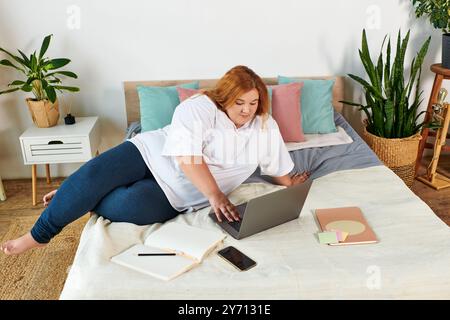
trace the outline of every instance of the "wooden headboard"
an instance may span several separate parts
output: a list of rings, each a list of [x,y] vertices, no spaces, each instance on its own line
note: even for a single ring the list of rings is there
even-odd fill
[[[127,126],[132,122],[140,120],[140,114],[139,99],[137,91],[137,85],[152,86],[174,86],[195,81],[199,81],[199,88],[211,88],[217,83],[218,79],[195,79],[191,80],[174,80],[152,81],[124,81],[124,88],[127,119]],[[322,77],[289,77],[291,78],[300,80],[303,79],[335,79],[335,83],[333,89],[333,99],[332,103],[334,107],[338,112],[342,112],[343,104],[338,101],[345,99],[344,98],[344,77],[340,76],[324,76]],[[268,85],[273,85],[277,84],[277,78],[261,78]]]

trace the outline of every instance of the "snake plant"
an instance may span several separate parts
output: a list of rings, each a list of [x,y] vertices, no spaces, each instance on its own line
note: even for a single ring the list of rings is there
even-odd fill
[[[345,104],[359,107],[359,110],[364,112],[367,117],[367,131],[377,136],[387,138],[402,138],[411,136],[420,131],[425,122],[417,124],[418,117],[427,111],[423,111],[416,115],[418,108],[422,101],[420,87],[421,67],[430,43],[431,37],[427,39],[411,62],[409,75],[405,80],[404,73],[404,64],[405,56],[410,34],[410,30],[402,40],[400,29],[398,33],[395,56],[391,66],[391,44],[390,37],[387,44],[385,61],[383,57],[383,49],[387,34],[384,38],[378,58],[375,64],[371,59],[365,30],[362,31],[362,46],[359,52],[360,58],[369,79],[369,82],[356,75],[348,74],[348,76],[363,86],[365,97],[366,105],[347,101],[340,101]]]
[[[60,75],[73,78],[77,78],[76,74],[70,71],[56,70],[68,64],[71,60],[64,58],[50,59],[44,56],[49,46],[52,35],[48,35],[44,39],[38,54],[34,51],[30,56],[25,55],[21,50],[18,50],[20,56],[15,55],[0,47],[0,51],[6,53],[12,60],[4,59],[0,61],[0,65],[2,65],[13,68],[24,74],[25,79],[21,80],[16,80],[8,84],[8,89],[0,91],[0,95],[20,90],[33,93],[37,101],[48,99],[53,103],[57,100],[56,91],[67,91],[74,92],[79,91],[79,88],[75,87],[61,85]]]

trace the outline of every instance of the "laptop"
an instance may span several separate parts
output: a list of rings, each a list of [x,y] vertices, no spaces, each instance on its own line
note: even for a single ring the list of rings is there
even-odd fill
[[[302,209],[313,181],[312,178],[300,184],[282,189],[250,200],[248,202],[235,206],[240,216],[240,221],[235,221],[229,222],[226,218],[222,218],[222,222],[218,221],[214,211],[210,211],[209,215],[213,220],[235,239],[242,239],[268,229],[298,218]]]

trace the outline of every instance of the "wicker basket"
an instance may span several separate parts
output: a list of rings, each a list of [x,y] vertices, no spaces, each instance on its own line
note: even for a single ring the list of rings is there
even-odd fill
[[[37,127],[42,128],[46,128],[51,127],[57,125],[60,116],[58,104],[58,100],[55,101],[55,103],[51,103],[50,101],[46,100],[35,101],[29,98],[26,101],[33,121]]]
[[[381,161],[401,178],[407,186],[411,188],[415,177],[415,165],[418,151],[419,143],[422,137],[421,138],[420,132],[410,137],[402,138],[385,138],[379,137],[367,132],[365,125],[364,124],[363,134],[363,138],[370,147],[377,155]]]

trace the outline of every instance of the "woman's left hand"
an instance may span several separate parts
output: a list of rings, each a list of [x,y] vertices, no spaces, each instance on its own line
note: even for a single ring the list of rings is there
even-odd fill
[[[298,173],[297,173],[291,177],[291,180],[292,184],[290,185],[296,185],[304,182],[309,178],[310,174],[310,172],[304,171],[306,172]]]

